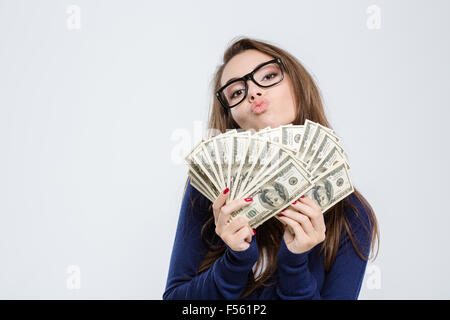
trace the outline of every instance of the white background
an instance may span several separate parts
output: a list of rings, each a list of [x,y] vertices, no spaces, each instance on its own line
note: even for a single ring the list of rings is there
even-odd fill
[[[271,42],[296,56],[313,75],[323,95],[326,112],[332,126],[342,140],[352,168],[353,182],[374,208],[380,225],[381,241],[379,257],[369,264],[359,299],[450,299],[449,222],[449,179],[448,123],[450,102],[449,21],[450,1],[261,1],[36,1],[0,0],[0,298],[115,299],[161,299],[165,288],[170,258],[187,170],[179,155],[179,147],[190,147],[199,140],[205,127],[211,98],[210,83],[226,47],[234,37],[243,35]],[[374,4],[381,10],[380,29],[369,29],[367,8]],[[67,284],[73,275],[67,271],[72,264],[79,270],[80,287],[71,289]],[[66,11],[72,4],[80,9],[80,29],[73,29],[73,11]],[[370,286],[370,276],[377,276],[379,287]]]

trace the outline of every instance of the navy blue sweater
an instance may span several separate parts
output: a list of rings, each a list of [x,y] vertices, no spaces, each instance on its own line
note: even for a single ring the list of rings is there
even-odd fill
[[[242,251],[235,251],[230,248],[214,233],[210,237],[219,239],[218,243],[225,244],[226,248],[225,253],[207,270],[200,274],[196,273],[207,249],[207,245],[201,237],[201,227],[208,217],[208,206],[212,203],[192,186],[189,179],[182,202],[170,263],[166,286],[162,299],[237,299],[245,290],[249,274],[253,272],[252,268],[258,258],[258,245],[254,235],[249,249]],[[321,243],[305,253],[297,254],[290,252],[282,238],[278,255],[278,266],[276,272],[269,281],[271,283],[278,280],[277,284],[255,290],[246,299],[357,299],[359,294],[366,267],[367,262],[359,257],[353,247],[345,231],[342,234],[336,259],[329,273],[325,274],[323,254],[318,255]],[[345,212],[351,225],[355,240],[359,242],[359,249],[367,258],[370,248],[370,235],[364,227],[368,228],[369,224],[367,213],[353,193],[348,196],[349,201],[359,208],[362,221],[356,217],[353,209],[346,207]]]

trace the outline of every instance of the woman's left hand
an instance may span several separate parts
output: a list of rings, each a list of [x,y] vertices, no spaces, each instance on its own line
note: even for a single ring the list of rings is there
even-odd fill
[[[305,196],[299,199],[283,211],[278,214],[278,218],[287,224],[284,233],[284,240],[288,249],[292,252],[298,254],[308,251],[315,246],[325,240],[325,235],[326,229],[323,215],[320,206],[311,199]],[[293,235],[289,230],[287,226],[290,226],[294,233]]]

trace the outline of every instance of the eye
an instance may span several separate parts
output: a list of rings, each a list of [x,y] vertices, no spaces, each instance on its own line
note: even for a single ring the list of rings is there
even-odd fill
[[[242,89],[241,89],[234,91],[231,96],[231,100],[232,99],[236,97],[235,94],[238,92],[242,92]]]
[[[264,80],[269,80],[278,75],[276,74],[278,73],[272,73],[265,75],[263,79]]]

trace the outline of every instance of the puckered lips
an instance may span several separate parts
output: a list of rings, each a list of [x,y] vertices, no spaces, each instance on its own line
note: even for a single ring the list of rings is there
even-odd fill
[[[264,113],[267,109],[269,105],[269,101],[267,99],[261,98],[260,99],[256,99],[251,106],[251,112],[254,114],[258,115]]]

